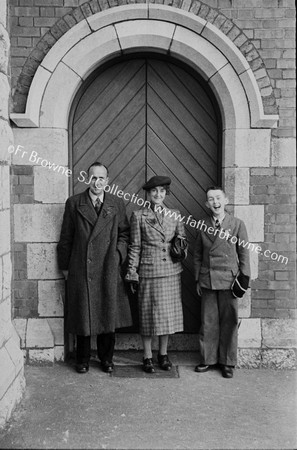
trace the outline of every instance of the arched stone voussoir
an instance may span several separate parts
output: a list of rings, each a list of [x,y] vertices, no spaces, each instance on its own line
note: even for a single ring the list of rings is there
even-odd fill
[[[120,46],[124,54],[139,51],[156,51],[159,53],[168,53],[175,29],[176,25],[169,22],[165,22],[152,20],[137,20],[133,21],[128,21],[115,24],[116,31],[118,36]]]
[[[105,62],[106,60],[111,59],[121,54],[121,48],[117,34],[113,25],[101,29],[87,36],[83,39],[75,46],[63,57],[62,61],[77,74],[83,79],[86,79],[93,70]]]
[[[68,129],[68,118],[72,102],[76,93],[83,81],[81,77],[70,68],[63,62],[60,62],[53,73],[46,87],[42,101],[40,111],[40,121],[39,126],[42,128],[57,128]]]

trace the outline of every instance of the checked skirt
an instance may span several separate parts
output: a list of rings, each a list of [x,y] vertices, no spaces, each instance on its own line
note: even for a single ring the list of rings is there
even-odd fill
[[[183,331],[183,314],[181,296],[181,276],[178,274],[165,277],[147,278],[140,278],[138,295],[139,309],[140,334],[146,336],[162,335],[173,334],[177,332]]]

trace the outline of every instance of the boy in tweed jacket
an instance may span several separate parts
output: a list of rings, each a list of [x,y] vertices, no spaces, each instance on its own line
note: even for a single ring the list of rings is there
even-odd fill
[[[201,362],[195,369],[198,373],[206,372],[210,365],[221,364],[223,378],[233,378],[233,369],[237,362],[238,311],[238,299],[233,296],[231,290],[231,284],[239,271],[249,279],[250,275],[250,268],[247,231],[243,221],[228,214],[225,210],[228,200],[222,188],[214,186],[207,189],[207,199],[206,204],[212,215],[203,220],[196,238],[194,256],[194,268],[198,296],[201,296],[201,326],[199,334],[199,346],[201,358]]]

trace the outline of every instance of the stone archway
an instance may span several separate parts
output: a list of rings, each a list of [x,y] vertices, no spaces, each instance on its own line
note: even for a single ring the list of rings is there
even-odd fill
[[[238,216],[244,216],[250,229],[250,242],[257,242],[263,240],[263,234],[259,234],[253,223],[264,224],[264,205],[251,205],[249,199],[249,167],[269,165],[271,128],[275,127],[278,117],[274,115],[265,115],[260,91],[252,69],[233,41],[211,23],[200,17],[188,12],[167,6],[152,4],[134,4],[115,7],[89,16],[81,20],[61,37],[45,56],[35,74],[29,91],[25,113],[11,113],[11,118],[18,127],[15,131],[16,141],[25,147],[39,146],[37,143],[46,142],[44,151],[49,155],[51,150],[55,150],[56,164],[68,164],[68,134],[69,114],[72,102],[78,90],[89,74],[105,62],[123,54],[148,51],[158,53],[166,53],[190,66],[206,80],[214,93],[220,108],[223,124],[223,182]],[[51,261],[51,279],[59,279],[59,273],[54,265],[53,256],[60,223],[58,219],[55,229],[47,234],[48,257],[43,245],[43,257]],[[242,309],[242,316],[248,318],[250,314],[250,301],[248,297]],[[31,214],[29,209],[47,209],[47,205],[26,205],[26,213]],[[47,319],[29,319],[31,330]],[[38,257],[39,248],[36,243],[31,249],[31,258]],[[60,187],[53,203],[64,202]],[[254,278],[257,277],[257,253],[253,262]],[[26,240],[26,234],[21,234],[19,225],[19,241]],[[37,198],[47,204],[46,193]],[[258,319],[247,319],[255,322],[255,327],[259,328]],[[44,215],[44,221],[48,220],[48,209]],[[13,159],[16,163],[21,160],[19,156]],[[61,150],[57,152],[57,141]],[[53,161],[53,153],[48,159]],[[40,237],[36,237],[36,242],[40,242]],[[66,183],[63,191],[67,193]],[[261,154],[257,151],[261,147]],[[61,211],[60,205],[57,214]]]

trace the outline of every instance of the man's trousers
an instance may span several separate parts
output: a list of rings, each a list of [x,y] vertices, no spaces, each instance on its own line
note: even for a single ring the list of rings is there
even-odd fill
[[[211,290],[202,288],[201,309],[201,326],[199,334],[199,343],[201,358],[200,364],[211,365],[218,363],[224,365],[235,366],[237,362],[238,328],[238,300],[234,298],[230,290]]]
[[[101,362],[112,362],[114,350],[115,342],[115,333],[109,333],[97,335],[97,353],[98,357]],[[76,359],[77,363],[88,363],[90,359],[91,353],[91,336],[83,336],[77,335],[76,346]]]

